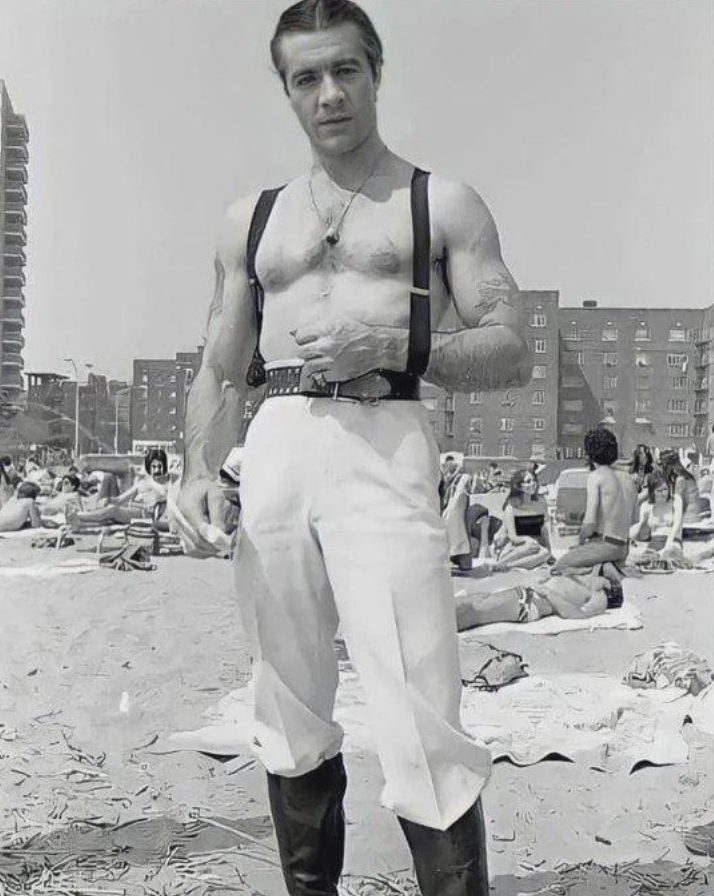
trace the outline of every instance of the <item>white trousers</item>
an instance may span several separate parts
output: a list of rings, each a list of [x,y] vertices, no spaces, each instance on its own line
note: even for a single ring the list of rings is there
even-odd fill
[[[461,686],[454,600],[449,571],[446,539],[438,505],[438,453],[425,410],[418,401],[387,401],[373,405],[298,396],[266,399],[248,431],[241,472],[242,518],[236,564],[237,585],[244,622],[253,639],[255,704],[253,748],[268,772],[289,777],[305,774],[342,750],[342,729],[332,719],[339,670],[333,641],[339,624],[361,681],[385,779],[382,802],[401,817],[433,828],[446,829],[474,803],[490,775],[490,752],[466,736],[460,725]]]

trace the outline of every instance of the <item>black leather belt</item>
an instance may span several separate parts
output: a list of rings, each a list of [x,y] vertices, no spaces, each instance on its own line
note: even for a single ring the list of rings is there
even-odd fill
[[[384,370],[374,370],[357,378],[341,382],[319,382],[311,381],[308,388],[302,381],[302,365],[291,366],[271,367],[266,370],[266,398],[295,395],[301,395],[347,401],[373,403],[383,400],[419,400],[419,378],[413,374]]]

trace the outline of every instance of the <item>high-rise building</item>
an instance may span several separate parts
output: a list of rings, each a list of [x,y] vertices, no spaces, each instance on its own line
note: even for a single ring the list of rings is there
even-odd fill
[[[0,399],[12,402],[23,390],[24,305],[26,224],[28,140],[28,131],[24,116],[15,113],[4,83],[0,79]]]

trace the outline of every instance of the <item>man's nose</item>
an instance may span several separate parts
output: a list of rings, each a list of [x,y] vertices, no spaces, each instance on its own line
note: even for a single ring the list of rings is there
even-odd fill
[[[320,87],[319,101],[321,105],[331,106],[341,102],[344,97],[342,89],[337,80],[329,73],[324,73]]]

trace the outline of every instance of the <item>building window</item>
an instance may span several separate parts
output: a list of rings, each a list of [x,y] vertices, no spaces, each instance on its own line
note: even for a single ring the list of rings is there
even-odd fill
[[[610,326],[603,327],[602,336],[603,341],[618,341],[618,328]]]
[[[695,404],[694,413],[697,414],[706,413],[707,407],[707,403],[705,399],[700,397],[695,399]]]
[[[515,456],[515,448],[513,444],[510,440],[506,439],[502,439],[499,444],[500,454],[501,457],[511,457]]]
[[[687,334],[686,329],[680,327],[676,327],[669,330],[669,342],[687,342]]]
[[[534,353],[540,354],[547,353],[547,339],[535,339],[534,344]]]
[[[475,417],[470,419],[469,428],[469,433],[482,433],[482,417]]]
[[[649,367],[651,366],[651,358],[649,354],[644,352],[636,352],[635,361],[636,366],[640,368]]]
[[[603,379],[603,388],[606,390],[615,390],[618,384],[618,380],[617,376],[607,375]]]
[[[687,412],[688,408],[688,403],[686,399],[674,398],[670,398],[667,402],[667,410],[671,412]]]
[[[669,425],[669,435],[673,436],[684,437],[688,437],[690,434],[690,423],[674,423]]]
[[[650,411],[652,407],[652,400],[646,397],[642,397],[636,399],[636,413],[641,414],[646,413]]]
[[[533,379],[543,379],[547,377],[547,367],[544,365],[534,365],[532,369],[532,375]]]
[[[532,405],[545,405],[545,392],[541,390],[533,391],[532,398]]]
[[[688,389],[688,378],[685,374],[684,376],[674,376],[672,379],[672,387],[675,389]]]
[[[470,393],[470,400],[469,398],[471,404],[481,404],[483,401],[483,391],[475,391]]]
[[[541,431],[545,430],[545,418],[533,418],[533,429],[536,431]]]
[[[514,418],[501,418],[500,423],[500,431],[505,432],[510,432],[514,430]]]
[[[616,353],[608,352],[603,352],[603,365],[607,367],[616,367],[618,364],[618,356]]]
[[[565,400],[563,403],[563,411],[580,412],[583,410],[583,404],[582,400],[578,399],[571,400]]]
[[[571,341],[581,341],[582,337],[580,332],[576,321],[571,321],[570,327],[570,331],[564,334],[564,338]]]
[[[445,436],[449,437],[453,437],[454,433],[454,411],[445,413],[444,428]]]
[[[448,412],[454,411],[454,395],[447,394],[445,398],[445,410]]]
[[[544,458],[545,454],[545,444],[538,442],[534,442],[531,446],[531,459],[540,459]]]
[[[547,325],[547,318],[545,314],[539,313],[533,313],[531,320],[531,326],[534,328],[545,328]]]
[[[583,433],[583,424],[577,423],[564,423],[563,426],[563,433],[567,435],[579,435]]]
[[[634,337],[635,341],[650,341],[651,338],[649,326],[644,322],[641,321],[636,328]]]
[[[473,442],[469,442],[467,448],[467,454],[472,456],[476,456],[478,457],[483,455],[483,443],[479,441],[475,441]]]
[[[603,400],[602,403],[603,412],[605,416],[610,416],[615,417],[617,413],[618,409],[618,401],[611,399]]]
[[[667,355],[667,363],[668,367],[683,367],[688,357],[684,354],[671,354],[671,353]]]

